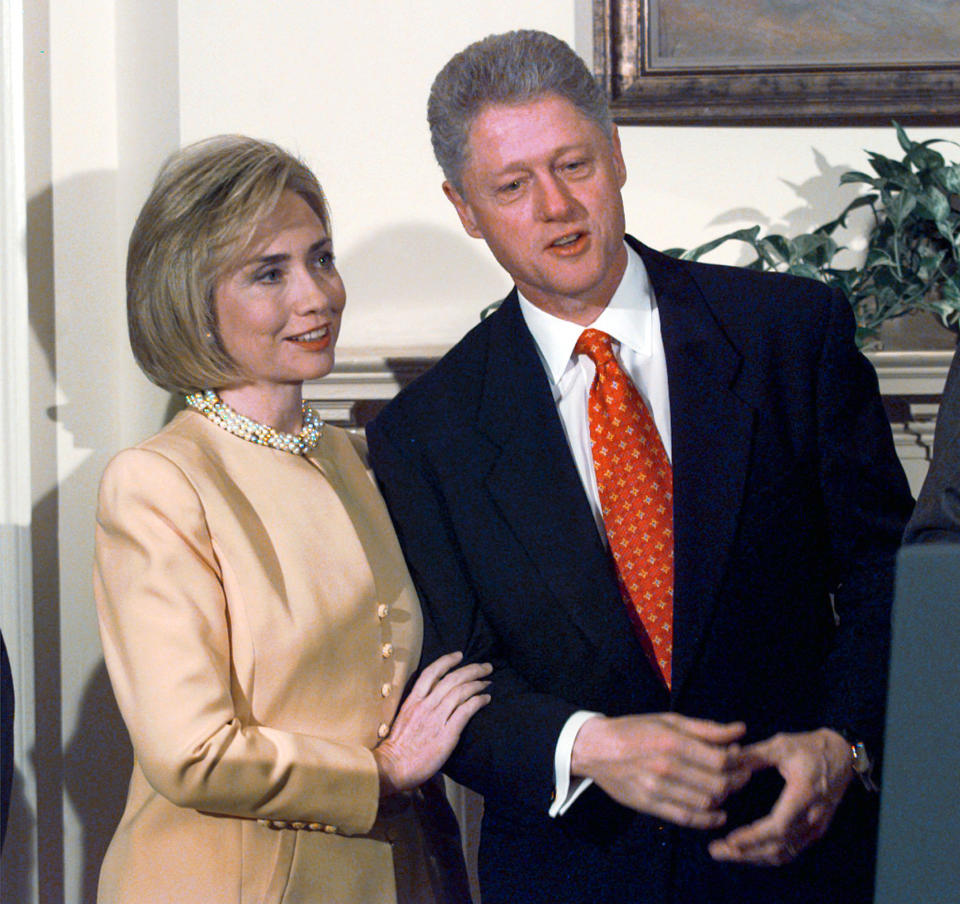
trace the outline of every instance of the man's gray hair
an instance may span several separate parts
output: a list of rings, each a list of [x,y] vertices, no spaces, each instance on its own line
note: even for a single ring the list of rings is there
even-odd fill
[[[469,133],[475,117],[488,105],[515,105],[527,103],[547,94],[557,95],[567,100],[612,137],[612,120],[606,95],[578,55],[564,42],[548,33],[532,30],[519,30],[490,36],[472,44],[451,58],[434,80],[428,100],[428,114],[433,150],[447,180],[462,194],[462,174],[469,155]]]

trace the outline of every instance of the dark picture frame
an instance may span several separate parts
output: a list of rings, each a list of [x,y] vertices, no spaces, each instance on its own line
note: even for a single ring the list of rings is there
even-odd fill
[[[609,95],[615,121],[627,124],[764,125],[887,125],[894,119],[905,125],[960,125],[960,42],[956,61],[898,64],[882,60],[836,64],[800,65],[766,60],[761,64],[714,66],[697,64],[677,67],[660,67],[650,60],[651,17],[666,10],[672,0],[594,0],[594,69]]]

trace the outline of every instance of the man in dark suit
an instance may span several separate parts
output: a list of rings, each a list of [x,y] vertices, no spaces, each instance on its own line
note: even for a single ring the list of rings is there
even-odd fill
[[[479,877],[485,902],[869,902],[877,800],[853,776],[881,746],[893,557],[911,503],[869,363],[855,350],[850,306],[817,282],[672,260],[625,236],[621,193],[627,172],[604,98],[580,59],[563,43],[541,32],[517,32],[484,39],[453,58],[433,83],[428,115],[446,192],[469,235],[483,239],[517,285],[500,307],[382,413],[368,429],[371,455],[425,609],[425,656],[456,648],[495,664],[492,702],[468,725],[446,771],[485,797]]]
[[[960,347],[954,355],[944,388],[938,412],[931,465],[917,500],[917,504],[904,535],[904,543],[960,543]]]

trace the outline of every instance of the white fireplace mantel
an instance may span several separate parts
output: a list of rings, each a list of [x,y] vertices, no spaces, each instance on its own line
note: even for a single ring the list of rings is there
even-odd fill
[[[939,400],[952,357],[952,351],[880,351],[866,354],[877,371],[881,392],[890,415],[896,447],[914,492],[919,490],[928,467]],[[401,349],[338,349],[336,366],[330,375],[305,387],[305,397],[326,421],[345,426],[356,426],[364,423],[403,387],[430,368],[446,350],[438,347],[408,348]]]

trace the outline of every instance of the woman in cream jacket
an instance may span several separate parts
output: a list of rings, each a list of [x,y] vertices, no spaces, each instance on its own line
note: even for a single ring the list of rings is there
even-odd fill
[[[188,407],[157,435],[112,459],[101,483],[96,536],[95,587],[105,660],[136,753],[127,804],[101,869],[100,902],[238,902],[360,904],[469,901],[452,815],[433,779],[469,719],[486,701],[488,665],[458,666],[459,654],[427,666],[400,707],[404,689],[419,660],[422,626],[419,605],[382,500],[350,435],[320,423],[302,402],[301,383],[330,372],[345,294],[334,264],[322,189],[306,167],[274,145],[237,136],[210,139],[174,155],[161,172],[131,236],[127,278],[129,327],[134,354],[148,376],[163,387],[185,392]]]

